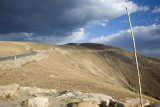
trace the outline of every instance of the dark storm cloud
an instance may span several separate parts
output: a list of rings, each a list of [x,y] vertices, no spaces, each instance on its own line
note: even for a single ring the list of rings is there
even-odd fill
[[[85,27],[85,26],[89,21],[96,20],[105,20],[123,15],[125,12],[124,6],[128,6],[132,8],[132,12],[134,12],[138,10],[143,10],[143,7],[138,7],[135,3],[124,0],[111,0],[113,1],[108,0],[104,1],[105,0],[0,0],[0,34],[19,33],[25,32],[26,33],[33,33],[35,37],[36,36],[43,35],[51,36],[52,35],[57,36],[55,35],[62,36],[67,36],[71,34],[72,32],[77,30],[77,29]]]
[[[76,2],[70,2],[72,0],[67,0],[68,2],[63,2],[60,0],[1,0],[0,3],[0,17],[1,15],[0,22],[0,33],[13,33],[22,32],[35,33],[47,35],[50,34],[56,34],[61,35],[67,32],[67,31],[74,30],[75,26],[79,27],[85,24],[85,20],[80,22],[79,21],[75,21],[74,14],[72,19],[69,18],[66,13],[67,13],[67,11],[71,9],[75,6],[76,6]],[[76,23],[79,22],[79,24]],[[69,26],[66,25],[70,24],[69,25]]]

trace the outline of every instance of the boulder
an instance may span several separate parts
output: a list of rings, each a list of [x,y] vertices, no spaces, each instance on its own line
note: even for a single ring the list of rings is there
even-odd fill
[[[30,95],[39,94],[52,94],[50,90],[48,89],[42,89],[37,87],[33,87],[34,88],[30,88],[28,91],[28,92]]]
[[[14,85],[1,86],[0,87],[0,91],[12,90],[16,92],[19,88],[19,85],[17,84],[12,84]]]
[[[27,93],[29,91],[30,87],[20,87],[18,91],[18,92],[23,93]]]
[[[153,107],[160,107],[160,102],[156,102],[158,103],[154,103],[153,105],[150,106]]]
[[[29,87],[20,87],[19,92],[24,93],[28,93],[29,95],[42,94],[52,95],[56,93],[58,93],[58,91],[54,89],[44,89],[36,87],[31,88]]]
[[[99,105],[95,104],[97,103],[87,101],[84,101],[80,102],[77,104],[75,104],[71,107],[99,107]]]
[[[17,91],[19,89],[19,85],[15,84],[11,85],[3,86],[0,86],[0,99],[14,99],[18,96]]]
[[[7,90],[5,91],[0,91],[0,99],[14,99],[18,96],[16,92],[12,90]]]
[[[110,103],[109,106],[110,107],[125,107],[125,105],[123,103],[115,101],[114,101]]]
[[[58,100],[69,98],[76,96],[80,94],[82,94],[82,92],[76,91],[72,91],[68,90],[66,91],[65,91],[61,93],[59,93],[61,94],[56,97]]]
[[[98,104],[102,104],[106,106],[107,106],[113,101],[115,100],[111,97],[104,94],[92,93],[82,93],[84,94],[80,94],[74,97],[75,101],[77,100],[82,101],[89,101],[94,102]]]
[[[128,98],[120,100],[124,105],[124,106],[129,107],[141,107],[140,103],[140,99],[139,98],[133,99],[135,98]],[[150,106],[150,102],[148,100],[144,99],[142,101],[142,105],[145,106]]]
[[[36,98],[30,99],[24,102],[23,106],[26,107],[50,107],[50,104],[48,98],[44,97],[34,97]]]
[[[55,89],[50,89],[50,91],[54,94],[58,93],[59,92]]]
[[[64,91],[66,92],[62,92],[58,97],[55,97],[60,100],[64,99],[68,99],[72,102],[76,102],[87,101],[94,102],[98,104],[102,104],[106,106],[108,106],[110,103],[111,102],[115,100],[111,97],[104,94],[92,93],[82,93],[78,91]]]

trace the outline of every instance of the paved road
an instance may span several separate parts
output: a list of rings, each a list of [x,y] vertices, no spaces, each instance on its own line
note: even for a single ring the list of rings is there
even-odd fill
[[[39,52],[34,51],[30,51],[29,53],[18,55],[4,57],[0,57],[0,63],[1,61],[10,60],[14,60],[15,59],[15,56],[17,57],[16,58],[21,58],[29,56],[35,55]]]

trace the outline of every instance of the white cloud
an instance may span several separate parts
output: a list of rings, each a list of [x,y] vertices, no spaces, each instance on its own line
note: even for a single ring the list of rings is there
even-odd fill
[[[145,6],[140,7],[140,6],[137,5],[131,1],[125,0],[89,0],[89,4],[85,6],[83,6],[82,11],[87,12],[92,12],[89,14],[94,16],[92,17],[95,17],[98,21],[100,18],[100,20],[104,18],[105,19],[115,18],[123,15],[126,14],[125,6],[126,8],[127,6],[130,13],[138,11],[145,11],[149,10],[149,8]],[[93,11],[93,15],[92,13]]]
[[[133,27],[133,29],[135,37],[137,37],[142,40],[148,41],[149,39],[149,41],[152,40],[160,40],[160,36],[159,32],[160,34],[160,29],[158,25],[152,25],[150,26],[139,26]],[[119,31],[118,33],[116,33],[111,35],[103,36],[99,37],[101,38],[95,38],[90,40],[90,42],[103,43],[107,43],[114,40],[115,39],[123,37],[127,38],[130,37],[130,29],[126,30]],[[159,31],[157,34],[158,29]],[[156,31],[156,32],[153,31],[157,30]]]
[[[152,10],[152,13],[156,14],[160,13],[160,8],[159,7],[155,7],[155,8],[156,9]]]
[[[147,6],[143,6],[145,7],[139,7],[139,9],[137,10],[142,11],[148,11],[150,8]]]
[[[147,48],[149,50],[153,49],[155,50],[159,48],[160,46],[160,26],[158,25],[153,25],[149,26],[139,26],[133,27],[133,31],[135,36],[136,44],[138,51],[139,52],[140,52],[147,55],[147,51],[146,53],[141,51],[142,50]],[[132,46],[132,39],[131,34],[129,28],[128,30],[124,30],[120,31],[117,33],[105,36],[102,36],[98,38],[94,38],[89,41],[95,43],[100,43],[114,46],[122,48],[127,50],[131,50],[133,49]],[[157,57],[160,57],[160,53],[159,56]],[[151,55],[150,53],[149,55]]]
[[[100,26],[105,27],[106,25],[106,23],[99,23]]]

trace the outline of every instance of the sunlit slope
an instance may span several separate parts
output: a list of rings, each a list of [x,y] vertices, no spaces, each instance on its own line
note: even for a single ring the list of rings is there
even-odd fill
[[[109,62],[111,66],[112,64],[112,67],[117,69],[117,72],[121,72],[130,85],[134,90],[138,92],[138,82],[136,66],[134,56],[135,55],[131,52],[130,52],[113,47],[113,51],[100,51],[98,52],[108,64]],[[138,54],[138,58],[140,71],[141,76],[142,88],[143,93],[148,95],[153,96],[159,99],[160,99],[160,60],[154,58],[148,57]],[[93,50],[97,49],[98,50],[102,49],[104,50],[112,48],[110,46],[106,46],[99,44],[83,44],[80,46],[86,47]],[[98,47],[100,48],[97,48]]]
[[[60,91],[67,90],[76,90],[84,92],[95,92],[102,93],[113,96],[115,99],[119,99],[129,97],[138,97],[138,93],[133,92],[137,90],[137,79],[134,58],[133,53],[117,48],[109,46],[106,46],[98,44],[71,44],[60,46],[51,45],[39,43],[30,42],[28,45],[34,50],[38,49],[39,50],[47,50],[43,53],[49,57],[39,62],[34,61],[26,64],[19,68],[10,70],[6,70],[5,73],[1,73],[0,77],[1,77],[0,85],[6,85],[16,83],[22,86],[35,86],[49,88],[55,88]],[[159,67],[160,61],[156,59],[151,58],[140,55],[138,55],[142,77],[143,92],[148,93],[153,96],[158,98],[159,88],[160,90],[159,71]],[[156,101],[156,100],[148,97],[144,97],[152,101]],[[19,43],[25,44],[26,44],[24,41]],[[153,70],[148,72],[147,69]],[[53,51],[46,51],[51,50]]]

